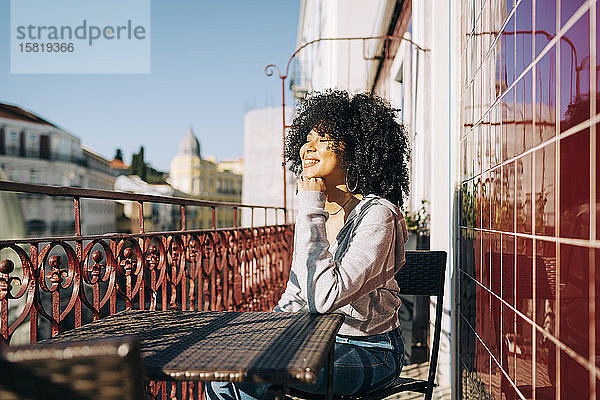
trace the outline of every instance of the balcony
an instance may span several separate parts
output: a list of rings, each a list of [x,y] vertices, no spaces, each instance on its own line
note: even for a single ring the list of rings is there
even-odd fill
[[[215,216],[218,208],[233,209],[234,215],[242,208],[261,209],[279,214],[280,208],[193,200],[189,199],[108,191],[24,184],[1,181],[0,191],[64,197],[73,199],[74,235],[7,240],[0,241],[0,341],[1,345],[37,342],[123,310],[194,310],[265,311],[273,308],[285,288],[291,263],[293,226],[277,221],[275,225],[243,227],[215,228]],[[139,231],[131,234],[113,233],[94,235],[81,235],[81,202],[85,199],[98,199],[111,202],[131,202],[138,209]],[[181,230],[148,233],[145,229],[143,208],[146,203],[175,205],[180,210],[177,220]],[[212,213],[212,229],[187,229],[186,211],[207,207]],[[175,396],[182,391],[182,385],[151,382],[148,387],[154,396]],[[192,385],[183,391],[194,390]]]

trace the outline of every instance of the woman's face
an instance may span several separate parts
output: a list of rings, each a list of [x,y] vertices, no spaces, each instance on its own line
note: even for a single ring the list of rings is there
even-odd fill
[[[333,140],[326,134],[322,136],[313,129],[307,136],[307,140],[300,150],[300,157],[302,161],[303,171],[302,176],[309,178],[322,178],[329,183],[337,184],[345,182],[346,172],[342,167],[337,155],[333,149]]]

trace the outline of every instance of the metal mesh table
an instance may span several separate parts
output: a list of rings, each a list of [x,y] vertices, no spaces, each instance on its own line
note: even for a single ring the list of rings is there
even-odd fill
[[[343,316],[338,314],[321,315],[301,313],[263,312],[206,312],[184,311],[143,311],[129,310],[112,315],[67,332],[50,340],[54,342],[68,342],[106,338],[111,336],[134,335],[141,339],[141,353],[147,377],[154,380],[261,382],[285,385],[295,383],[310,383],[314,382],[328,355],[333,353],[335,337],[343,321]],[[333,357],[329,357],[329,385],[331,389]]]

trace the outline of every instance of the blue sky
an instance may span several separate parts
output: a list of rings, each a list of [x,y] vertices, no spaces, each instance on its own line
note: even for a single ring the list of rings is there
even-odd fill
[[[81,138],[83,144],[110,159],[118,146],[123,150],[126,162],[130,162],[132,152],[144,144],[147,161],[162,170],[168,170],[170,161],[178,151],[179,142],[192,125],[201,143],[203,155],[215,155],[219,160],[243,156],[243,115],[249,106],[256,108],[281,104],[281,84],[278,78],[265,76],[263,67],[272,62],[284,67],[295,46],[300,0],[153,0],[151,4],[151,74],[11,74],[9,53],[10,1],[0,0],[0,54],[5,54],[0,59],[0,101],[15,104],[38,114]]]

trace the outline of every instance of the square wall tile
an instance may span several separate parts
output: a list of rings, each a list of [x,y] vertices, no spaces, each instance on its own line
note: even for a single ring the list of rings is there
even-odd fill
[[[499,298],[492,294],[490,298],[491,299],[490,308],[491,311],[489,325],[489,337],[487,345],[495,359],[500,363],[501,357],[501,343],[503,336],[503,332],[501,323],[502,319],[501,309],[502,311],[502,304]]]
[[[534,139],[533,136],[534,132],[533,123],[533,108],[534,104],[533,93],[533,73],[531,69],[523,76],[523,116],[522,120],[523,126],[522,130],[524,137],[522,140],[522,146],[524,152],[532,148]]]
[[[502,37],[499,29],[498,32],[500,37],[496,41],[494,46],[495,48],[494,57],[495,55],[495,62],[492,66],[494,70],[493,76],[495,83],[494,87],[495,91],[495,99],[496,99],[503,94],[507,87],[504,77],[504,58]]]
[[[516,240],[514,236],[510,235],[506,235],[502,234],[502,247],[501,262],[502,292],[501,296],[507,303],[516,308],[515,297],[515,248]]]
[[[536,334],[536,348],[535,361],[536,363],[535,384],[536,397],[546,400],[552,400],[557,399],[556,393],[557,389],[556,358],[556,346],[552,341],[538,332]]]
[[[477,338],[475,345],[475,368],[482,382],[489,382],[489,360],[490,356],[482,341]]]
[[[534,152],[535,166],[535,227],[535,233],[539,235],[554,236],[555,232],[555,173],[556,169],[555,150],[555,143],[553,142]]]
[[[502,298],[502,280],[501,243],[501,234],[495,233],[490,233],[490,244],[489,253],[490,271],[491,281],[490,288],[493,294],[494,294],[500,298]]]
[[[514,382],[518,388],[522,388],[522,393],[530,395],[533,384],[533,367],[532,340],[533,326],[527,321],[521,318],[517,314],[516,321],[517,330],[514,351],[516,374],[515,372],[516,378]]]
[[[513,308],[509,307],[502,303],[502,330],[503,336],[502,340],[501,363],[503,369],[507,372],[509,377],[512,382],[516,382],[516,356],[518,344],[516,321],[516,314]]]
[[[482,181],[482,189],[480,197],[481,198],[482,214],[482,228],[486,229],[490,229],[490,220],[491,214],[490,210],[491,204],[491,186],[490,175],[488,172],[484,172],[481,177]]]
[[[535,31],[538,32],[535,37],[535,50],[536,57],[544,48],[556,34],[556,22],[557,0],[535,0],[535,6],[536,10],[535,17]]]
[[[502,147],[502,159],[503,161],[513,157],[516,155],[515,146],[516,136],[515,129],[516,131],[515,118],[516,114],[515,110],[514,93],[514,88],[508,90],[500,102],[502,109],[502,129],[501,133]]]
[[[513,83],[515,79],[515,69],[516,65],[515,58],[515,37],[516,39],[515,30],[515,19],[513,14],[505,26],[502,35],[502,43],[503,75],[503,84],[507,87]]]
[[[514,213],[515,191],[515,162],[505,164],[502,168],[502,196],[500,214],[500,229],[506,232],[515,232]]]
[[[498,360],[492,360],[491,367],[490,375],[491,381],[491,392],[490,394],[492,399],[497,400],[495,399],[502,400],[502,392],[503,382],[507,382],[502,370]]]
[[[468,370],[472,371],[474,367],[475,347],[475,341],[477,340],[473,330],[470,327],[464,320],[464,315],[461,314],[458,322],[459,324],[459,352],[458,357],[466,364]]]
[[[495,230],[499,229],[498,222],[498,217],[500,214],[500,209],[501,205],[500,201],[501,191],[501,177],[500,168],[495,168],[489,172],[488,176],[489,182],[489,196],[490,224],[490,228]]]
[[[490,167],[490,158],[491,153],[490,146],[490,125],[489,121],[481,125],[481,135],[482,167],[481,171],[484,172],[488,171]]]
[[[535,64],[535,74],[536,98],[534,101],[535,125],[535,132],[532,139],[532,144],[535,146],[555,136],[556,134],[556,51],[554,46]]]
[[[556,243],[551,241],[535,240],[536,250],[536,270],[535,283],[536,305],[536,323],[541,327],[549,334],[557,336],[556,327],[556,312],[557,314],[556,287],[557,279],[556,272],[557,268],[556,251]]]
[[[499,164],[502,160],[501,156],[502,138],[502,127],[501,123],[502,119],[502,103],[497,103],[494,107],[492,112],[493,118],[491,121],[490,132],[490,162],[491,166],[495,166]]]
[[[589,103],[590,85],[589,76],[590,78],[589,65],[590,47],[589,12],[587,12],[566,32],[560,41],[560,69],[559,73],[560,99],[560,128],[562,132],[590,118],[590,107]]]
[[[513,155],[516,156],[522,154],[526,149],[526,142],[527,140],[525,130],[525,88],[524,90],[525,82],[525,77],[518,80],[514,88],[515,98],[515,109],[514,113],[515,117],[512,146],[513,150]]]
[[[560,186],[559,190],[560,202],[560,237],[570,238],[588,239],[590,226],[589,204],[590,186],[590,162],[589,151],[590,141],[589,128],[560,140]]]
[[[533,38],[531,33],[533,30],[533,23],[532,0],[522,0],[517,7],[515,15],[515,29],[516,33],[515,37],[516,47],[516,75],[517,77],[529,66],[533,59]]]
[[[590,389],[589,378],[589,371],[567,354],[561,351],[560,356],[560,399],[585,399],[589,398]]]
[[[532,233],[532,227],[532,154],[529,153],[515,160],[516,178],[515,194],[516,196],[516,231],[519,233]]]
[[[482,248],[481,261],[482,259],[481,268],[481,274],[478,278],[479,282],[486,288],[491,290],[490,273],[491,275],[491,234],[487,232],[481,232],[482,240]]]
[[[485,288],[479,284],[476,285],[476,311],[478,318],[476,319],[475,332],[488,347],[491,339],[490,324],[491,326],[490,309],[490,292]]]
[[[533,240],[529,238],[516,237],[517,254],[516,277],[516,308],[523,314],[532,319],[533,317]]]
[[[586,358],[588,357],[589,341],[589,302],[590,298],[589,287],[589,249],[584,247],[560,244],[559,269],[560,302],[559,309],[559,340],[574,351]]]
[[[476,274],[475,270],[476,266],[475,261],[475,251],[476,247],[474,237],[475,239],[475,231],[465,228],[461,228],[461,234],[460,251],[461,257],[460,269],[470,276],[475,279]]]
[[[476,325],[477,312],[476,283],[471,276],[461,270],[460,275],[460,299],[461,303],[460,308],[460,315],[465,319],[460,321],[460,327],[461,335],[465,334],[468,338],[471,332],[466,332],[466,328],[474,329]],[[466,348],[460,352],[468,351]]]

